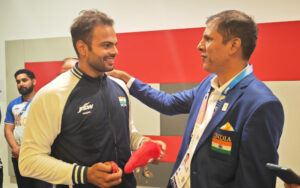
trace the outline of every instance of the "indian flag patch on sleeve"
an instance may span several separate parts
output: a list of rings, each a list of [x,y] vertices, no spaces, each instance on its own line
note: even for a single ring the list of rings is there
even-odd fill
[[[229,136],[225,136],[217,133],[215,133],[212,140],[211,149],[214,151],[225,154],[230,155],[231,153],[232,144],[231,139]]]
[[[118,96],[121,107],[126,107],[127,106],[126,97],[119,96],[119,98]]]

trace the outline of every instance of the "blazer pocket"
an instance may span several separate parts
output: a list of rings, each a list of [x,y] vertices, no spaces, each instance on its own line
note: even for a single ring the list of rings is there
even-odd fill
[[[237,155],[237,144],[238,146],[237,132],[233,131],[229,131],[223,130],[218,127],[214,133],[213,134],[211,139],[210,152],[211,157],[226,161],[230,161],[235,159]]]

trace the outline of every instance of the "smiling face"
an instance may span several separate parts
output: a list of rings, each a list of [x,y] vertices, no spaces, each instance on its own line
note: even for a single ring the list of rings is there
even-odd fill
[[[217,75],[221,73],[226,70],[226,63],[228,62],[229,58],[230,43],[223,44],[223,38],[221,34],[217,32],[218,21],[211,21],[207,26],[203,34],[203,37],[198,46],[198,50],[201,51],[201,58],[203,63],[203,67],[207,72],[217,74]]]
[[[83,44],[84,51],[83,52],[79,50],[81,54],[81,59],[84,61],[80,61],[79,66],[85,73],[93,77],[103,76],[105,71],[106,72],[113,70],[114,66],[114,62],[115,58],[118,53],[116,46],[118,41],[117,40],[116,34],[112,26],[100,25],[96,25],[93,30],[90,42],[90,48],[85,44]],[[79,43],[83,43],[81,40]]]

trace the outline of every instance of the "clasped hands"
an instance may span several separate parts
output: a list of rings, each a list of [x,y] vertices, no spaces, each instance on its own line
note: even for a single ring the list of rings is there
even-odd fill
[[[122,177],[123,171],[117,165],[117,164],[112,161],[108,161],[108,162],[101,163],[101,162],[95,164],[88,168],[87,173],[87,181],[90,183],[102,188],[106,188],[118,185],[122,182]],[[143,145],[146,141],[150,141],[157,144],[160,148],[160,152],[159,157],[155,159],[151,159],[149,162],[156,164],[160,163],[159,162],[163,157],[165,153],[166,145],[165,143],[159,140],[150,140],[147,137],[143,143]]]

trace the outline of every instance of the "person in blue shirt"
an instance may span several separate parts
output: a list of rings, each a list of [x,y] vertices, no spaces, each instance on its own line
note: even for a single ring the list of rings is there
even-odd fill
[[[5,136],[8,143],[11,148],[12,154],[12,161],[17,182],[18,188],[33,188],[38,187],[36,183],[40,181],[31,178],[21,177],[18,166],[18,160],[20,149],[22,139],[28,111],[29,105],[35,94],[34,88],[36,84],[36,79],[34,74],[32,71],[25,69],[20,69],[14,74],[16,81],[18,90],[21,95],[9,103],[6,114],[5,121],[4,120],[5,126]]]

